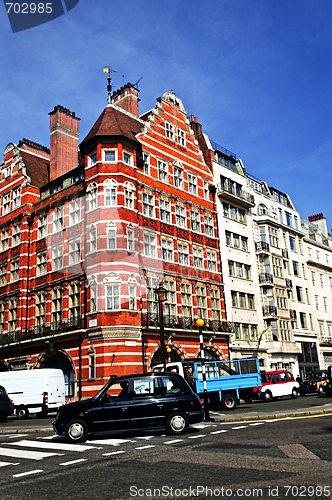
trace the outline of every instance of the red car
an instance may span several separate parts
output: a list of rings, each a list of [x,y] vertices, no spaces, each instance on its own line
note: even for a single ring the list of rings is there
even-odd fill
[[[251,390],[249,388],[241,393],[241,398],[248,402],[253,399],[260,399],[267,402],[279,397],[289,396],[297,399],[300,388],[299,384],[288,370],[268,370],[270,371],[261,372],[262,385]]]

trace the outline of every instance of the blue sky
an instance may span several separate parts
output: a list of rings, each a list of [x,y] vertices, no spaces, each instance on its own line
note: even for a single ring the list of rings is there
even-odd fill
[[[49,113],[58,103],[72,110],[81,118],[81,140],[106,105],[106,80],[102,70],[105,64],[115,69],[113,83],[114,89],[129,81],[134,83],[143,77],[139,84],[141,113],[153,107],[157,98],[171,88],[183,101],[188,113],[196,115],[211,139],[234,152],[242,159],[249,173],[288,194],[303,218],[323,211],[330,229],[332,225],[331,187],[332,125],[331,73],[332,67],[331,0],[147,0],[119,2],[112,0],[81,0],[74,9],[51,22],[22,32],[12,33],[2,1],[0,5],[0,143],[1,153],[9,141],[17,142],[24,137],[49,146]]]

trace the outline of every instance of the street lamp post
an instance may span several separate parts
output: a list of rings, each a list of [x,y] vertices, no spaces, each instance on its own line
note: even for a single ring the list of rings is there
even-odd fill
[[[165,345],[164,326],[163,303],[166,300],[165,295],[167,291],[166,290],[161,283],[155,290],[156,296],[157,294],[158,304],[159,327],[160,331],[160,342],[161,356],[161,360],[163,368],[163,371],[166,372],[166,354]]]
[[[199,331],[200,349],[201,353],[200,357],[201,357],[202,370],[203,388],[204,415],[204,418],[206,422],[210,421],[209,408],[209,400],[207,390],[206,376],[205,357],[204,348],[203,335],[203,331],[204,321],[201,317],[196,320],[196,326],[198,327]]]

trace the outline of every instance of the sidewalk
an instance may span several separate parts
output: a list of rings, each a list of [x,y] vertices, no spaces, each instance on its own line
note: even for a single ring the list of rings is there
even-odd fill
[[[222,414],[211,411],[210,414],[211,421],[228,423],[229,422],[254,421],[278,419],[283,418],[306,417],[324,415],[332,415],[332,403],[328,403],[323,407],[319,408],[284,411],[280,410],[275,412],[267,410],[257,413],[242,411],[239,407],[234,411],[227,412]]]

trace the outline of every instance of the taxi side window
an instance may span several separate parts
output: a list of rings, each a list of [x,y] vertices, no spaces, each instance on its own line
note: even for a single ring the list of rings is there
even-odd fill
[[[137,379],[133,379],[133,392],[132,396],[135,398],[139,398],[150,397],[155,395],[155,390],[154,379],[148,378],[141,378]]]
[[[165,396],[166,395],[183,394],[183,390],[182,386],[180,382],[177,378],[171,376],[169,377],[163,377],[162,382]]]
[[[279,379],[278,374],[273,374],[272,378],[272,382],[275,383],[279,382]]]
[[[281,382],[286,382],[286,373],[280,373],[280,378]]]

